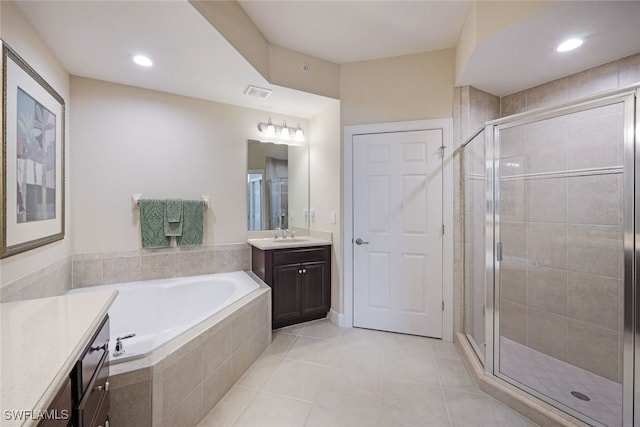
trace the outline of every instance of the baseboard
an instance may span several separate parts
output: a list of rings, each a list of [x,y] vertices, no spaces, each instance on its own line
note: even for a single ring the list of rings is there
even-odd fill
[[[332,323],[337,325],[341,327],[350,327],[346,325],[345,318],[344,314],[341,314],[336,311],[332,308],[331,308],[328,315],[328,318]]]

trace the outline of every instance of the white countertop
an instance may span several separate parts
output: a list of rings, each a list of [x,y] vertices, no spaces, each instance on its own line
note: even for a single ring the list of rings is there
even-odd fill
[[[294,238],[282,238],[274,239],[273,237],[267,238],[248,239],[248,244],[262,250],[269,250],[285,248],[307,247],[314,246],[332,245],[331,241],[309,236],[301,236]]]
[[[0,426],[29,426],[38,424],[38,420],[31,416],[21,420],[14,419],[8,411],[41,411],[47,409],[100,324],[118,293],[112,290],[83,293],[0,304],[1,333],[0,338]]]

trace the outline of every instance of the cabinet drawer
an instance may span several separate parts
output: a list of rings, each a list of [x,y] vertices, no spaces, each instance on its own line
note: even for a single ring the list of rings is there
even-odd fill
[[[314,247],[294,249],[289,249],[273,250],[273,265],[281,265],[301,263],[317,261],[324,261],[328,259],[330,246],[322,246],[318,247]]]
[[[109,328],[108,316],[104,321],[101,327],[91,343],[78,363],[77,371],[78,379],[77,383],[80,388],[77,395],[79,400],[84,395],[95,372],[104,356],[108,356]]]
[[[96,418],[98,410],[105,400],[108,411],[109,399],[109,369],[108,354],[105,353],[98,366],[98,370],[89,385],[82,399],[78,405],[77,412],[77,418],[79,426],[85,427],[92,426],[93,419]]]

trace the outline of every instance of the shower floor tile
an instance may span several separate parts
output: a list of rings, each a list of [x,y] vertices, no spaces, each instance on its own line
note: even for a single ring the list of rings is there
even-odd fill
[[[613,427],[622,426],[622,385],[572,365],[549,356],[506,338],[501,338],[500,347],[500,372],[517,381],[605,425]],[[591,400],[585,401],[571,395],[572,391],[578,392],[587,396]]]

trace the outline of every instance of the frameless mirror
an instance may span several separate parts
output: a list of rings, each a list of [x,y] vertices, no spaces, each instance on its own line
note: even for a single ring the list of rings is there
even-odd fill
[[[247,192],[248,198],[247,208],[248,231],[302,228],[308,228],[309,191],[308,150],[306,146],[292,146],[248,140]]]

